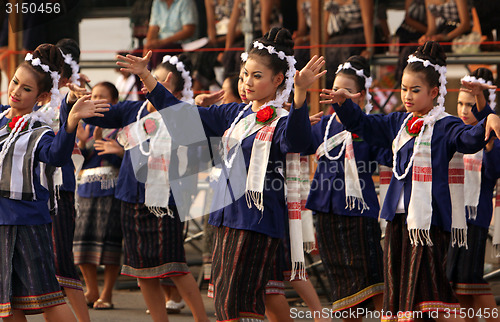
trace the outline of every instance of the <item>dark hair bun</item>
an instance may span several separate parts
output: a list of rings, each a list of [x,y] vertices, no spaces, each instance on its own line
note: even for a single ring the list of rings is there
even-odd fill
[[[60,48],[63,52],[65,54],[71,54],[73,60],[75,60],[78,64],[80,60],[80,49],[78,43],[73,39],[69,38],[65,38],[60,40],[56,43],[56,46]]]
[[[364,74],[367,78],[371,76],[370,67],[368,60],[364,57],[359,55],[355,55],[350,57],[349,57],[346,62],[349,62],[352,66],[353,67],[358,70],[363,70]]]
[[[285,28],[274,27],[260,39],[257,39],[261,42],[266,46],[271,45],[275,47],[277,51],[283,51],[287,55],[293,55],[294,53],[293,46],[294,48],[294,42],[291,34],[289,30]]]
[[[484,68],[483,67],[476,69],[472,74],[471,72],[471,76],[484,79],[486,82],[491,81],[492,83],[494,82],[493,73],[488,68]]]
[[[418,58],[428,60],[432,63],[441,66],[446,66],[446,56],[445,52],[443,48],[439,43],[432,41],[427,41],[425,44],[418,47],[414,54]]]
[[[58,47],[54,45],[50,44],[41,44],[34,50],[33,54],[33,58],[39,58],[42,64],[48,65],[51,71],[56,71],[60,73],[62,68],[64,64],[64,59]]]

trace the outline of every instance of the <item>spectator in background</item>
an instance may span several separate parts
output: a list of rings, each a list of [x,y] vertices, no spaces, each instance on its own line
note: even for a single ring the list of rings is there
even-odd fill
[[[399,43],[405,44],[410,43],[417,43],[420,38],[427,32],[427,20],[425,0],[405,0],[405,18],[404,20],[396,32],[396,34],[399,38]],[[418,46],[405,46],[400,48],[400,52],[398,64],[398,68],[396,72],[396,80],[401,80],[402,72],[406,66],[408,56],[416,50]]]
[[[297,8],[298,24],[296,32],[293,33],[293,38],[296,46],[306,46],[310,45],[310,39],[311,17],[311,0],[297,0]],[[310,49],[295,49],[295,57],[297,61],[296,68],[299,70],[303,68],[309,59],[310,53]]]
[[[422,44],[429,40],[441,42],[449,42],[458,37],[471,31],[472,27],[471,9],[472,9],[467,0],[446,0],[444,3],[439,0],[425,0],[427,12],[427,24],[428,28],[426,33],[419,39],[419,43]],[[447,51],[452,47],[448,46],[444,47]]]
[[[234,47],[243,47],[244,43],[243,34],[241,28],[241,22],[245,15],[245,0],[234,0],[233,8],[231,14],[226,37],[225,50],[224,57],[219,56],[221,61],[223,62],[225,74],[238,73],[240,68],[240,52],[231,51],[227,50]],[[253,6],[253,18],[254,38],[257,38],[268,32],[271,28],[279,24],[278,0],[252,0]]]
[[[206,45],[206,48],[224,48],[226,41],[226,36],[228,32],[228,27],[232,9],[233,9],[234,0],[205,0],[206,20],[207,34],[210,42]],[[209,86],[216,83],[216,76],[213,68],[218,65],[217,57],[219,53],[210,51],[203,51],[195,54],[194,65],[195,72],[193,77],[195,81],[193,85],[193,90],[197,91],[198,90],[209,89]]]
[[[328,71],[326,77],[326,87],[331,89],[337,67],[351,56],[356,55],[362,55],[368,59],[373,53],[374,49],[373,45],[374,41],[374,5],[373,0],[326,0],[324,9],[326,10],[324,25],[326,29],[325,32],[328,36],[327,44],[339,45],[346,44],[345,46],[336,47],[327,47],[325,51],[326,67]],[[350,46],[352,44],[366,44],[366,47]]]
[[[480,0],[474,0],[474,6],[476,9],[480,24],[482,36],[483,35],[487,36],[487,41],[497,41],[500,37],[500,20],[497,15],[492,13],[500,12],[500,1]],[[485,50],[500,51],[500,44],[489,44],[487,45],[482,45],[481,48]],[[496,37],[494,37],[493,30],[496,30]]]
[[[170,49],[182,50],[181,44],[196,39],[197,35],[196,31],[198,18],[195,2],[192,0],[154,0],[152,5],[151,14],[148,31],[144,48],[144,56],[149,50]],[[154,52],[151,61],[151,69],[160,63],[162,58],[166,54],[163,52]]]

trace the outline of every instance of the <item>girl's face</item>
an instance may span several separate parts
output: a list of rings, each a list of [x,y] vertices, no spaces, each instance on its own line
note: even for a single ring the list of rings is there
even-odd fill
[[[243,69],[243,80],[247,99],[251,101],[255,101],[255,106],[259,107],[263,104],[274,99],[276,96],[276,92],[278,87],[285,77],[280,73],[274,76],[274,72],[266,65],[263,57],[255,56],[257,57],[249,57]]]
[[[160,83],[168,90],[173,94],[175,95],[177,94],[173,92],[175,88],[174,83],[173,85],[171,81],[167,81],[167,77],[170,73],[171,72],[161,66],[154,71],[153,75],[158,81]],[[172,76],[170,79],[173,80]]]
[[[466,125],[474,125],[479,122],[477,120],[471,111],[472,107],[476,102],[474,96],[469,93],[460,90],[458,97],[457,109],[458,115]]]
[[[240,98],[234,95],[231,84],[231,78],[226,78],[223,83],[222,88],[224,91],[223,102],[221,103],[226,104],[236,102],[240,103]]]
[[[349,93],[354,94],[360,92],[360,90],[357,85],[356,81],[351,77],[342,73],[340,73],[336,75],[333,85],[332,89],[335,90],[344,89],[348,91]],[[362,102],[364,102],[365,96],[365,91],[361,91],[361,96],[352,100],[360,107]]]
[[[242,69],[239,76],[238,85],[239,95],[243,103],[248,104],[249,101],[248,100],[246,94],[245,85],[243,79],[243,69]]]
[[[439,91],[437,87],[431,88],[425,79],[423,73],[417,72],[409,72],[405,71],[402,78],[401,89],[401,99],[407,111],[413,113],[414,116],[422,116],[428,113],[434,107],[434,100],[437,96]]]
[[[10,82],[8,88],[8,100],[9,104],[12,108],[11,117],[27,114],[31,112],[38,101],[42,101],[47,98],[49,94],[48,92],[39,94],[39,87],[37,81],[39,77],[34,71],[25,66],[20,66],[16,71],[14,76]]]
[[[105,104],[106,103],[111,104],[117,104],[116,100],[113,100],[112,96],[110,92],[107,87],[100,85],[98,85],[93,87],[92,91],[91,100],[106,100]]]

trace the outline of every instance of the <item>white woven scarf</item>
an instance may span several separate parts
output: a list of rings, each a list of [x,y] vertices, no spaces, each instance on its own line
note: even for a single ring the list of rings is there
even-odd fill
[[[362,193],[354,151],[353,147],[352,134],[345,130],[327,139],[325,144],[321,144],[316,151],[316,160],[319,160],[322,156],[327,155],[328,159],[333,160],[338,160],[345,150],[344,160],[345,170],[344,168],[345,176],[346,209],[352,210],[356,208],[362,212],[365,210],[369,210],[369,207],[364,200]],[[342,147],[338,155],[334,157],[330,157],[328,154],[329,151],[342,144]]]
[[[469,215],[469,219],[476,220],[478,207],[481,188],[481,173],[483,154],[483,150],[482,150],[474,154],[465,154],[463,158],[465,174],[464,186],[465,192],[464,198],[465,202],[465,207]]]
[[[141,118],[140,120],[130,124],[119,131],[117,138],[119,143],[124,146],[125,150],[129,150],[139,145],[143,154],[148,156],[148,170],[145,185],[145,204],[156,216],[161,217],[167,214],[173,218],[173,213],[169,208],[170,188],[169,177],[168,173],[171,155],[171,137],[159,112],[153,112]],[[143,151],[142,143],[150,139],[150,151]]]

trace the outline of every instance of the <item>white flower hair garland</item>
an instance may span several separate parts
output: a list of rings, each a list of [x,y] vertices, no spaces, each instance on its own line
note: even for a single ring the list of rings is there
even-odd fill
[[[183,62],[179,61],[178,57],[176,56],[165,55],[162,60],[162,64],[163,63],[167,62],[174,66],[181,75],[184,81],[184,86],[182,92],[182,96],[181,100],[194,105],[193,93],[192,88],[192,80],[190,74],[190,72],[186,70]]]
[[[427,126],[434,124],[441,113],[445,111],[444,103],[447,92],[446,86],[447,82],[446,75],[447,67],[431,63],[429,60],[425,60],[418,58],[412,54],[407,60],[408,64],[418,62],[422,63],[424,67],[432,66],[439,75],[439,96],[437,100],[438,105],[434,106],[431,111],[422,118],[423,125],[416,139],[414,146],[414,150],[409,162],[403,174],[398,174],[396,169],[397,159],[397,153],[393,153],[393,168],[392,170],[394,175],[397,180],[402,180],[408,175],[409,171],[413,164],[414,159],[421,144],[423,134]],[[394,146],[398,146],[400,138],[408,121],[413,117],[412,112],[405,119],[394,141]]]
[[[482,78],[477,78],[473,76],[467,75],[460,80],[463,81],[474,83],[478,83],[490,85],[493,85],[493,83]],[[495,110],[496,104],[496,100],[495,102],[496,96],[496,90],[494,89],[488,89],[489,94],[488,101],[489,99],[489,104],[492,110]]]
[[[51,95],[50,107],[55,107],[59,106],[61,99],[59,89],[59,84],[60,76],[57,71],[51,71],[49,66],[41,63],[41,60],[38,58],[33,58],[33,54],[29,53],[25,57],[25,61],[31,62],[31,65],[35,67],[38,66],[45,72],[50,74],[53,84],[51,91],[50,89]]]
[[[270,55],[276,54],[281,60],[286,60],[287,62],[288,68],[285,74],[285,86],[282,91],[278,91],[275,99],[263,104],[260,109],[264,108],[267,106],[273,106],[277,108],[282,108],[283,104],[287,101],[293,88],[294,80],[294,76],[296,71],[295,66],[296,61],[293,55],[287,55],[282,51],[277,51],[275,47],[271,45],[267,46],[258,41],[254,41],[253,47],[261,50],[266,49]],[[240,112],[232,123],[228,131],[227,138],[229,139],[236,125],[242,117],[245,112],[253,105],[250,101]],[[227,152],[227,148],[223,148],[224,157],[223,158],[226,168],[231,168],[236,154],[235,152],[228,161]],[[241,54],[242,63],[248,61],[249,54],[245,52]],[[253,128],[254,123],[249,125],[247,130],[242,137],[242,141]],[[241,141],[237,144],[241,146]]]
[[[70,78],[70,82],[74,84],[79,85],[78,83],[77,83],[80,78],[79,73],[79,66],[77,62],[75,61],[70,53],[66,54],[59,48],[60,51],[64,59],[65,64],[69,65],[71,67],[72,73],[72,74]]]
[[[368,77],[365,75],[363,70],[358,69],[354,68],[350,62],[345,62],[344,64],[340,64],[337,69],[336,74],[337,74],[343,70],[353,70],[356,74],[357,76],[362,77],[365,79],[366,100],[365,111],[366,114],[369,114],[373,107],[372,103],[371,102],[372,96],[369,90],[372,84],[372,76]]]

